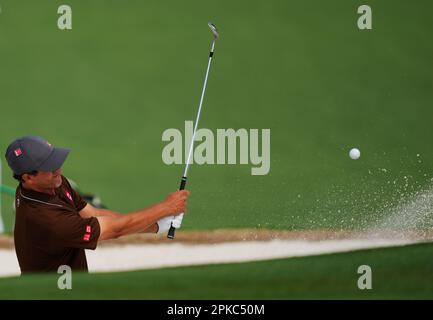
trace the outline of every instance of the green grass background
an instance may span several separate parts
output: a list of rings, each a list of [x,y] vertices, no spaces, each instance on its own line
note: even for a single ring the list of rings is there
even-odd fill
[[[357,251],[348,253],[236,264],[201,266],[102,274],[72,274],[72,290],[58,290],[57,285],[58,275],[35,275],[19,278],[0,279],[0,299],[433,299],[431,266],[433,262],[433,244],[420,244],[403,247]],[[372,290],[359,290],[357,286],[358,278],[362,275],[357,272],[359,265],[369,265],[372,270]]]
[[[162,132],[169,127],[183,129],[184,121],[194,119],[203,80],[211,38],[206,22],[213,21],[221,31],[209,80],[200,126],[215,130],[219,128],[271,128],[271,170],[267,176],[250,176],[250,165],[191,166],[188,188],[192,193],[183,227],[187,229],[258,227],[286,229],[337,228],[358,228],[380,217],[384,206],[393,205],[410,193],[430,186],[433,166],[432,135],[433,103],[433,43],[429,41],[433,28],[432,1],[422,0],[415,2],[383,0],[379,1],[308,0],[188,1],[67,1],[73,11],[73,31],[57,30],[57,9],[64,1],[0,0],[0,149],[3,153],[9,143],[17,137],[29,134],[41,135],[57,146],[69,147],[73,150],[64,166],[64,174],[77,182],[83,190],[97,193],[112,210],[126,212],[144,207],[164,198],[167,193],[177,188],[183,165],[166,166],[162,161]],[[368,3],[373,9],[373,31],[360,31],[357,27],[357,7]],[[10,197],[2,195],[4,216],[9,232],[14,224]],[[353,145],[361,149],[361,158],[357,161],[349,160],[348,151]],[[15,185],[7,167],[3,173],[6,184]]]

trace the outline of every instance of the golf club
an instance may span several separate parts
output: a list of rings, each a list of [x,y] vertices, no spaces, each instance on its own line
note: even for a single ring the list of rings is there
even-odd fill
[[[186,184],[188,171],[193,149],[195,136],[197,129],[201,112],[202,105],[206,87],[207,83],[208,76],[211,64],[214,51],[215,41],[219,38],[219,34],[215,25],[209,22],[208,25],[212,32],[214,37],[212,43],[209,56],[208,64],[203,87],[200,100],[199,105],[197,116],[195,121],[193,133],[190,145],[188,157],[186,162],[185,169],[183,175],[181,179],[179,190],[184,190]],[[177,228],[180,228],[184,214],[182,213],[175,216],[174,217],[166,238],[173,239]]]

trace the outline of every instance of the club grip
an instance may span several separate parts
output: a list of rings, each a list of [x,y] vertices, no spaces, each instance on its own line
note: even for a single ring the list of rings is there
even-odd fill
[[[184,190],[185,188],[186,183],[187,179],[187,177],[183,177],[182,176],[180,185],[179,190]]]
[[[176,228],[175,228],[172,226],[171,226],[168,232],[167,237],[169,239],[174,239]],[[184,190],[186,185],[187,177],[183,176],[181,179],[179,190]]]
[[[176,228],[175,228],[172,226],[171,226],[168,232],[167,237],[167,238],[172,240],[173,238],[174,240],[175,232]]]

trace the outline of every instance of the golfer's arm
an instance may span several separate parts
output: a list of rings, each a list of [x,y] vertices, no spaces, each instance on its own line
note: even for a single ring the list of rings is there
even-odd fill
[[[96,214],[95,216],[103,216],[110,217],[114,218],[119,216],[122,214],[115,212],[111,211],[111,210],[95,208],[97,213]]]
[[[99,240],[105,240],[115,238],[128,234],[135,233],[155,233],[159,230],[156,221],[159,220],[160,212],[165,210],[160,204],[135,212],[127,214],[122,214],[108,210],[96,208],[87,203],[85,208],[80,211],[79,213],[82,218],[97,217],[101,230]],[[154,219],[155,213],[158,218]],[[129,226],[132,223],[137,225]]]
[[[123,214],[115,212],[105,209],[93,208],[96,209],[97,213],[95,216],[96,217],[110,217],[115,218],[121,216],[123,216]],[[143,231],[140,232],[144,233],[156,233],[158,230],[158,226],[156,222],[153,224],[148,228]]]

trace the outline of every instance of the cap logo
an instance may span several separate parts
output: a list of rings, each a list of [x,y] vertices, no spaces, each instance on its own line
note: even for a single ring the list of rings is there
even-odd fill
[[[22,155],[22,152],[20,148],[18,148],[14,150],[14,153],[17,158],[19,156]]]
[[[91,233],[91,227],[92,226],[88,225],[86,227],[86,233]]]
[[[85,234],[83,237],[83,241],[89,241],[90,239],[90,234]]]

